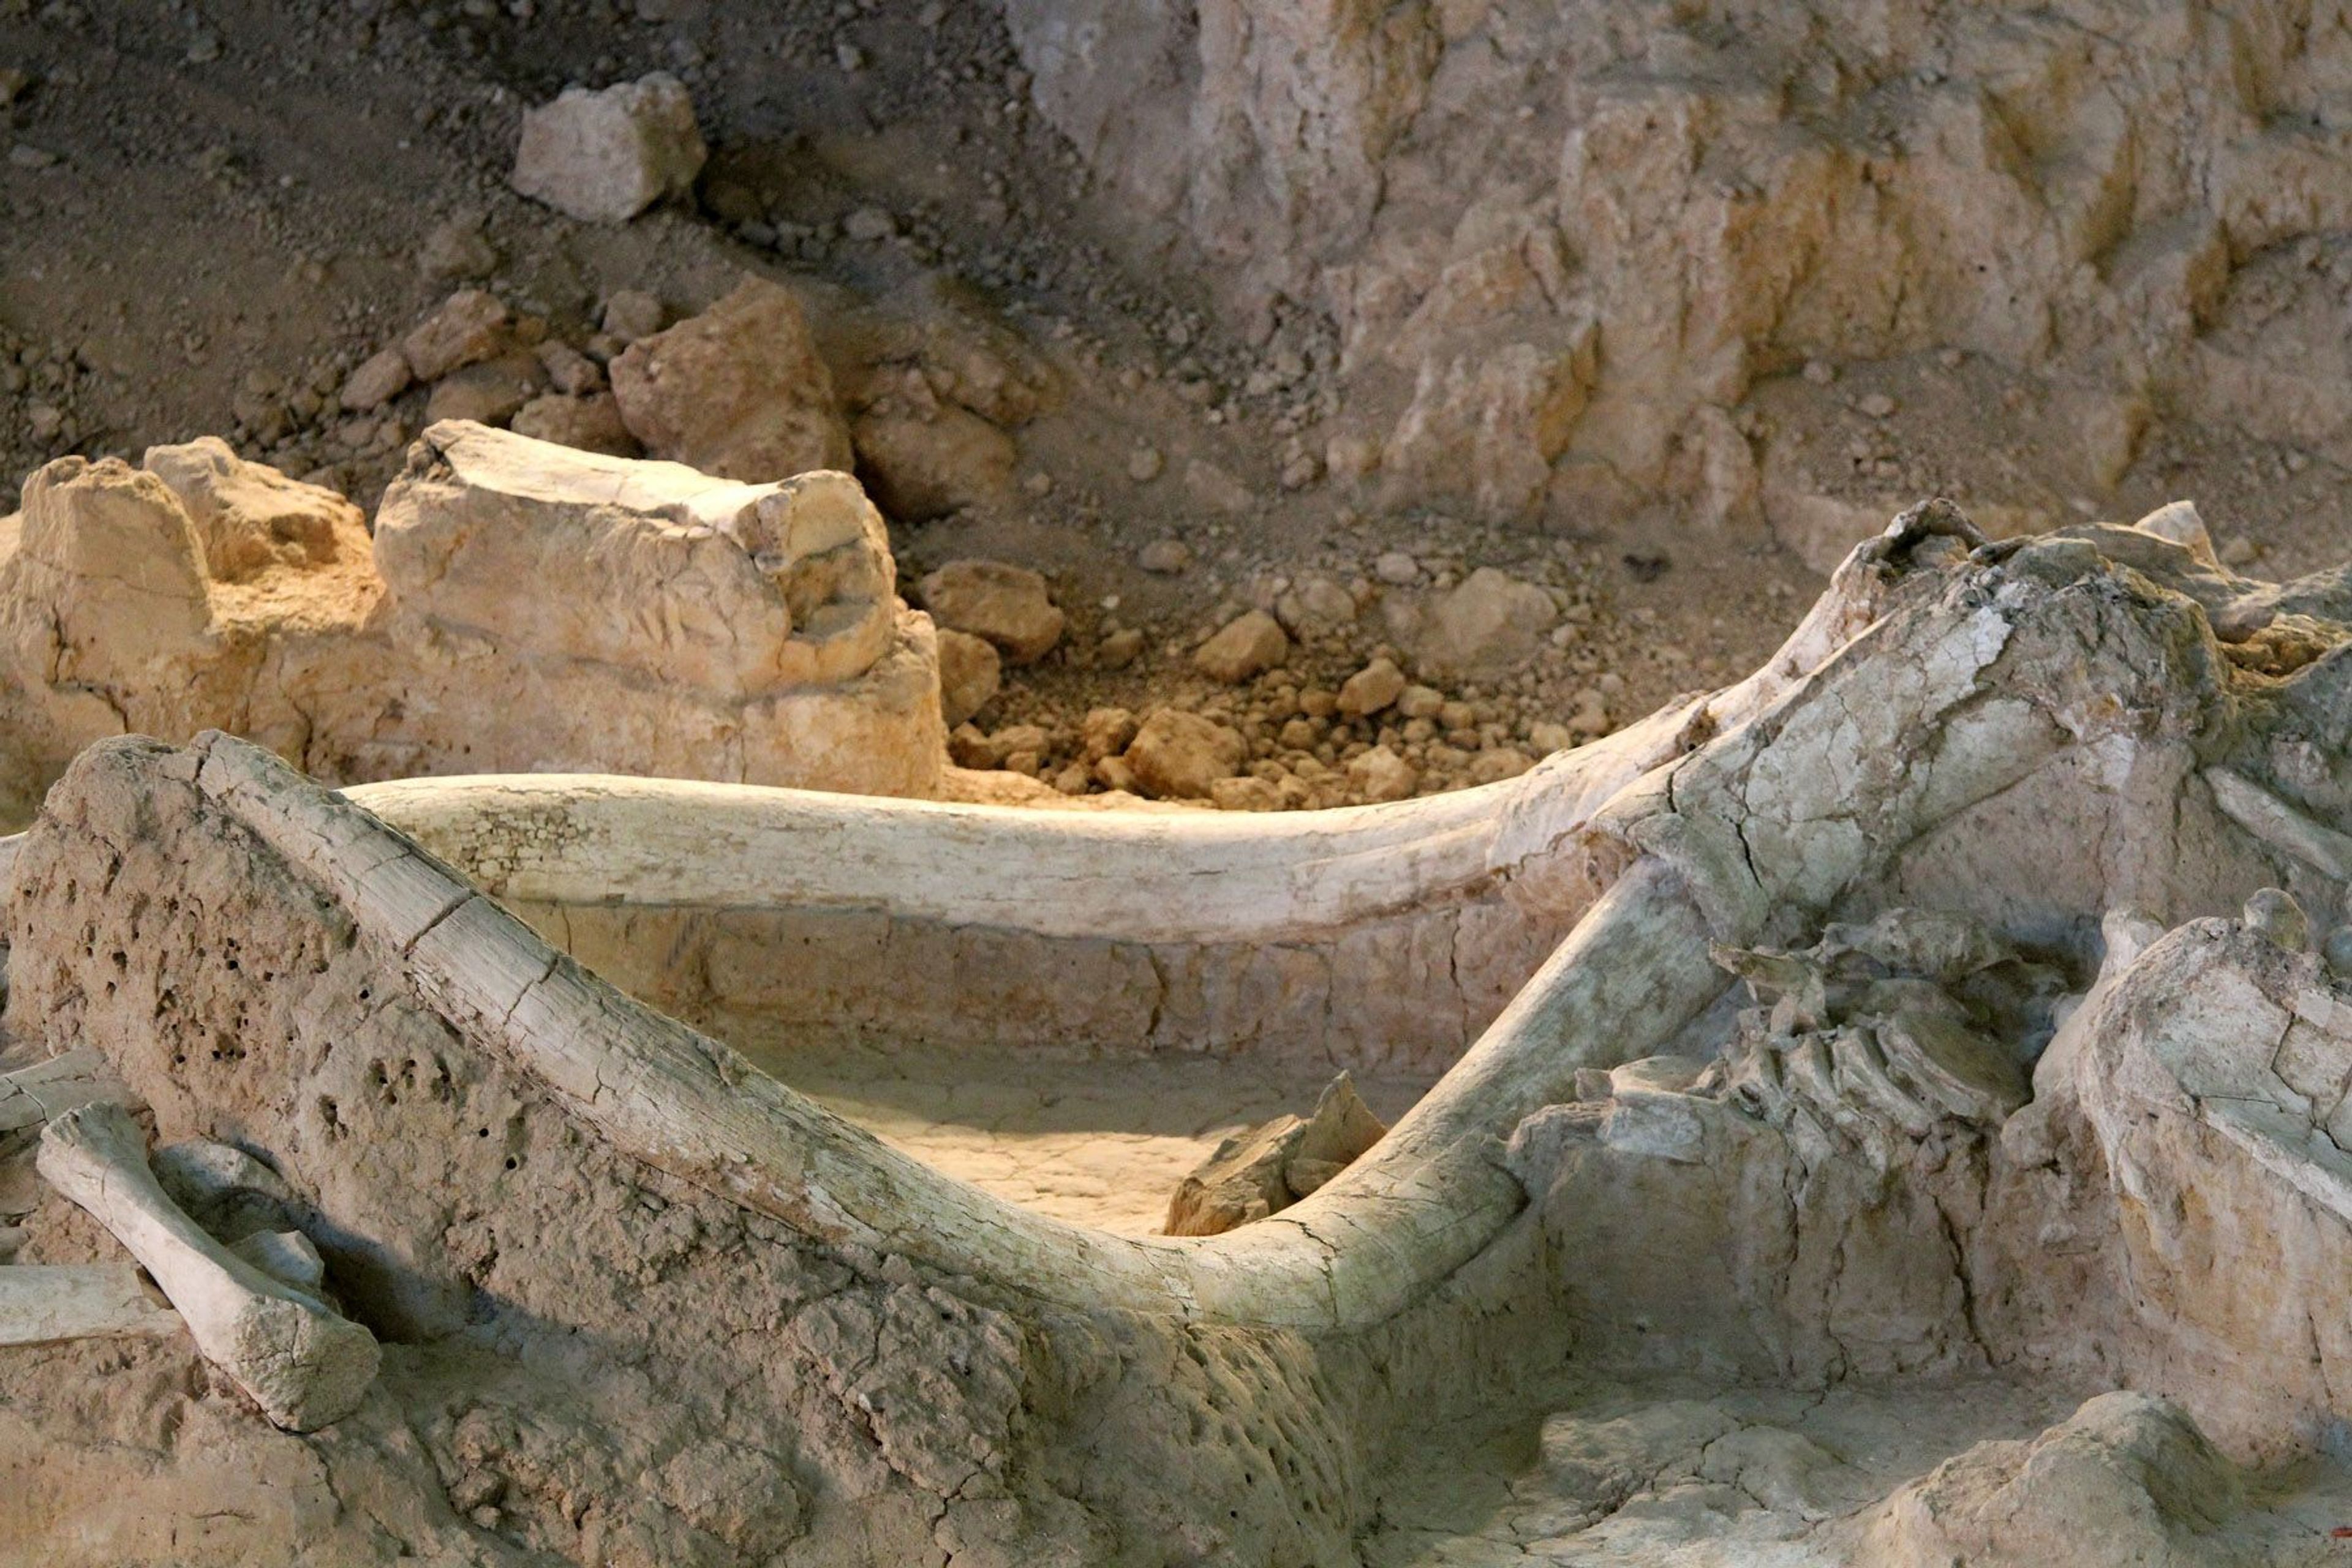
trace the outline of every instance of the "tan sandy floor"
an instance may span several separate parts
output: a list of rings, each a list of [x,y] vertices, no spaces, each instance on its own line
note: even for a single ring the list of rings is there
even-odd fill
[[[1333,1075],[1327,1066],[1288,1066],[1246,1058],[1165,1057],[1091,1060],[927,1047],[899,1053],[855,1044],[782,1049],[751,1026],[727,1030],[729,1040],[766,1070],[900,1149],[999,1196],[1063,1219],[1129,1235],[1158,1231],[1174,1186],[1228,1133],[1286,1111],[1305,1114]],[[1431,1079],[1358,1079],[1357,1089],[1378,1113],[1393,1121],[1426,1090]]]

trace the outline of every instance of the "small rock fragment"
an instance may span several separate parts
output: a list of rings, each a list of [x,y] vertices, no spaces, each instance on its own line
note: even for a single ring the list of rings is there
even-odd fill
[[[1408,688],[1406,679],[1392,659],[1376,658],[1345,682],[1337,696],[1337,710],[1350,717],[1362,717],[1382,711],[1394,704]]]
[[[1181,1181],[1171,1203],[1163,1231],[1170,1236],[1214,1236],[1271,1215],[1312,1194],[1377,1143],[1388,1129],[1359,1097],[1349,1076],[1343,1072],[1324,1090],[1309,1118],[1285,1115],[1224,1139],[1207,1161]]]
[[[1284,662],[1289,654],[1289,640],[1279,623],[1265,612],[1253,610],[1234,619],[1208,639],[1193,655],[1194,666],[1213,679],[1229,684],[1238,684]]]
[[[1090,763],[1125,752],[1138,732],[1138,721],[1131,711],[1119,708],[1097,708],[1089,710],[1080,724],[1081,742],[1086,758]]]
[[[657,72],[598,90],[569,87],[553,101],[525,114],[510,183],[518,192],[585,222],[624,223],[662,197],[689,191],[708,155],[688,91],[675,77]]]
[[[488,291],[477,289],[457,291],[404,338],[400,348],[415,379],[435,382],[461,367],[490,358],[507,347],[510,318],[507,306]]]
[[[1173,539],[1159,539],[1146,545],[1139,554],[1139,563],[1143,570],[1157,574],[1175,574],[1185,571],[1192,563],[1192,551],[1181,541]]]
[[[381,350],[356,367],[343,384],[337,399],[343,409],[354,412],[373,410],[393,400],[412,384],[415,376],[404,351],[397,346]]]
[[[1000,689],[1002,659],[994,646],[983,638],[950,628],[940,628],[937,634],[943,721],[952,729],[967,721],[991,701]]]
[[[599,321],[604,333],[626,345],[649,337],[663,330],[667,315],[660,300],[650,292],[635,289],[625,289],[614,292],[607,300]]]
[[[1386,746],[1377,746],[1350,760],[1345,767],[1349,784],[1367,802],[1384,803],[1410,798],[1419,785],[1419,777],[1412,766]]]
[[[1065,626],[1064,613],[1052,604],[1045,580],[1034,572],[991,560],[949,562],[925,577],[919,587],[925,605],[940,626],[988,639],[1015,664],[1030,664],[1041,658],[1057,644]]]
[[[428,424],[447,420],[467,420],[489,426],[503,425],[541,389],[543,374],[534,354],[519,352],[457,370],[436,384],[425,412]]]
[[[509,426],[515,433],[579,449],[627,458],[640,457],[643,450],[622,420],[616,399],[607,391],[582,396],[550,394],[532,398],[514,413]]]
[[[1155,710],[1142,723],[1124,755],[1139,792],[1156,798],[1210,798],[1216,781],[1237,773],[1247,753],[1246,742],[1237,731],[1194,714],[1169,707]]]

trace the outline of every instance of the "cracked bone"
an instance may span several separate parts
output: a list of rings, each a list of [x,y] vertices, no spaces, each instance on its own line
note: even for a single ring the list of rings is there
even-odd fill
[[[149,1167],[142,1135],[129,1115],[115,1106],[86,1105],[52,1121],[44,1133],[37,1165],[44,1179],[104,1225],[151,1275],[184,1319],[201,1352],[249,1394],[273,1424],[293,1431],[314,1431],[352,1414],[374,1377],[380,1355],[373,1334],[218,1244],[173,1203]]]
[[[964,920],[986,918],[960,877],[898,868],[893,836],[1018,850],[1030,876],[986,879],[1092,918],[1118,900],[1139,920],[1228,934],[1273,923],[1233,908],[1207,867],[1247,868],[1235,881],[1255,894],[1284,888],[1281,920],[1349,914],[1429,889],[1421,827],[1491,812],[1492,800],[1396,815],[1377,807],[1255,838],[1233,829],[1128,830],[1125,857],[1079,862],[1102,830],[878,801],[821,807],[800,796],[733,795],[712,816],[774,826],[766,857],[747,856],[735,832],[658,838],[667,874],[592,824],[638,788],[585,780],[554,786],[566,805],[522,836],[482,824],[481,795],[513,785],[418,781],[335,799],[255,748],[217,735],[197,741],[196,788],[346,907],[361,930],[404,957],[411,984],[467,1041],[525,1072],[619,1148],[826,1240],[891,1250],[1057,1302],[1321,1331],[1358,1329],[1398,1313],[1484,1247],[1525,1202],[1520,1186],[1486,1152],[1532,1110],[1572,1096],[1576,1071],[1658,1054],[1721,990],[1709,943],[1751,944],[1780,909],[1827,907],[1843,889],[1883,872],[1936,825],[2084,752],[2137,747],[2153,696],[2118,704],[2113,688],[2128,678],[2152,694],[2186,679],[2168,645],[2139,634],[2127,605],[2106,607],[2113,667],[2087,684],[2049,686],[2049,672],[2083,646],[2069,586],[2108,570],[2093,544],[2072,540],[2008,552],[2004,594],[1959,604],[1920,597],[1855,628],[1855,606],[1902,598],[1901,552],[1928,550],[1963,526],[1928,508],[1853,557],[1791,648],[1725,706],[1728,725],[1696,721],[1705,704],[1564,775],[1501,827],[1479,822],[1475,847],[1435,847],[1449,877],[1511,845],[1532,879],[1561,855],[1613,857],[1626,868],[1445,1079],[1366,1156],[1291,1210],[1208,1241],[1107,1237],[992,1198],[891,1149],[560,957],[521,922],[357,805],[399,797],[411,822],[453,805],[427,838],[499,860],[532,839],[557,841],[551,874],[584,902],[641,879],[657,899],[712,886],[800,902],[863,884],[862,903],[903,897]],[[1304,860],[1330,858],[1335,836],[1365,844],[1370,859],[1289,892]],[[1947,752],[1932,770],[1895,765],[1922,737],[1944,733]],[[811,868],[820,847],[842,869]]]
[[[1621,1160],[1658,1194],[1719,1194],[1734,1162],[1765,1149],[1853,1203],[1912,1195],[1924,1159],[1890,1180],[1831,1149],[1826,1163],[1718,1100],[1625,1079],[1623,1124],[1596,1138],[1600,1109],[1561,1102],[1622,1065],[1721,1045],[1691,1026],[1719,1014],[1726,984],[1711,949],[1800,951],[1832,921],[1919,904],[2088,958],[2090,928],[2113,908],[2112,953],[2280,879],[2273,846],[2222,812],[2199,774],[2217,762],[2264,781],[2261,702],[2331,710],[2337,660],[2285,682],[2263,647],[2218,643],[2194,598],[2073,538],[1895,580],[1875,615],[1751,689],[1750,705],[1685,704],[1643,740],[1438,811],[1379,808],[1214,832],[1116,835],[993,815],[745,791],[709,799],[721,833],[671,826],[651,858],[614,826],[704,798],[605,780],[446,781],[331,795],[252,748],[215,737],[182,752],[129,740],[93,749],[54,794],[19,881],[35,942],[11,1024],[55,1042],[44,1011],[68,995],[174,1131],[220,1127],[310,1156],[350,1132],[360,1060],[322,1067],[341,1027],[365,1032],[356,1056],[418,1051],[454,1069],[453,1092],[581,1150],[585,1193],[616,1195],[647,1182],[722,1226],[749,1209],[741,1247],[809,1255],[856,1276],[828,1334],[802,1317],[782,1331],[839,1386],[894,1391],[856,1408],[887,1429],[908,1363],[873,1368],[875,1310],[857,1294],[878,1278],[926,1323],[977,1300],[1021,1343],[972,1380],[1025,1411],[1024,1443],[1097,1444],[1004,1382],[1038,1373],[1050,1389],[1113,1364],[1173,1369],[1098,1384],[1122,1441],[1196,1441],[1195,1352],[1215,1393],[1243,1365],[1262,1366],[1243,1397],[1274,1402],[1283,1441],[1326,1468],[1281,1506],[1358,1492],[1348,1421],[1375,1422],[1433,1394],[1471,1400],[1558,1349],[1531,1219],[1564,1273],[1607,1274],[1626,1229],[1554,1230],[1588,1200],[1564,1173],[1572,1161]],[[720,903],[793,910],[843,895],[869,913],[982,924],[1011,951],[1108,911],[1122,934],[1294,938],[1500,880],[1524,890],[1573,862],[1597,888],[1565,942],[1441,1084],[1362,1158],[1292,1209],[1212,1239],[1108,1236],[1001,1202],[884,1146],[704,1037],[620,994],[491,902],[526,879],[560,911],[634,897],[698,914]],[[109,963],[71,940],[85,918],[226,871],[289,910],[283,952],[331,931],[346,966],[299,990],[329,1012],[255,1038],[257,1061],[176,1073],[148,1003],[172,959],[134,951],[126,999],[103,995]],[[1891,1247],[1828,1245],[1854,1214],[1807,1215],[1811,1199],[1777,1180],[1758,1194],[1844,1269],[1879,1267],[1881,1364],[1909,1368],[1908,1346],[1965,1350],[2009,1302],[1952,1279],[1972,1217],[1922,1202]],[[1851,1111],[1939,1105],[1875,1036],[1837,1046],[1817,1037],[1776,1068]],[[1943,936],[1913,943],[1931,973],[1855,973],[1821,985],[1820,1011],[1942,1018],[1922,984],[1983,999],[1979,955]],[[497,1260],[452,1267],[459,1286],[532,1282],[529,1260],[579,1262],[533,1236],[520,1195],[468,1192],[499,1232]],[[1040,904],[1030,916],[893,858],[892,834],[961,849]],[[337,1198],[430,1253],[448,1230],[440,1191],[378,1194],[354,1184]],[[559,1300],[542,1279],[531,1310],[593,1320],[658,1361],[676,1320],[641,1329],[633,1302]],[[917,1471],[954,1490],[967,1453],[1002,1436],[928,1415]],[[2240,1207],[2312,1227],[2303,1190],[2252,1157],[2231,1190]],[[1698,1272],[1716,1261],[1693,1251],[1670,1287],[1678,1310],[1770,1313]],[[1221,1492],[1205,1482],[1145,1527],[1217,1518],[1275,1474],[1258,1466]],[[2273,1402],[2299,1421],[2326,1412],[2342,1358],[2325,1342],[2305,1389]],[[2141,1051],[2107,1089],[2167,1113],[2180,1097]],[[356,1110],[378,1133],[446,1125],[426,1096]],[[1355,1522],[1345,1511],[1311,1550],[1234,1552],[1234,1562],[1340,1559]],[[1961,1102],[1934,1134],[1950,1150],[2003,1149]],[[2127,1375],[2181,1364],[2154,1334],[2119,1347]],[[626,1232],[591,1256],[625,1269],[656,1255]],[[2000,1004],[2021,1019],[2050,998],[2013,974]],[[249,977],[204,1003],[223,1013],[267,994]],[[2257,968],[2319,962],[2247,937]],[[732,1320],[751,1355],[773,1354],[757,1316]],[[1276,1438],[1232,1433],[1202,1448],[1262,1453]],[[2230,1432],[2255,1430],[2272,1395],[2254,1390]],[[235,845],[217,867],[186,867],[189,846]],[[2076,1115],[2044,1163],[2089,1142]],[[2095,1340],[2104,1324],[2051,1328],[2069,1346]],[[311,1110],[325,1092],[346,1094],[340,1123]],[[1507,1322],[1526,1308],[1530,1343],[1513,1351]],[[1817,1267],[1799,1312],[1832,1296]],[[2095,1150],[2065,1181],[2105,1181]],[[2106,1196],[2081,1186],[2061,1195],[2088,1212]],[[2086,1002],[2069,1028],[2100,1025],[2106,1006]],[[1951,1064],[1931,1038],[1915,1072]],[[2284,1325],[2262,1343],[2304,1355]],[[2200,1421],[2217,1379],[2198,1370]],[[415,823],[438,861],[394,828]]]
[[[0,1268],[0,1345],[27,1345],[90,1338],[168,1337],[179,1331],[182,1321],[175,1312],[152,1300],[134,1266],[10,1264]]]
[[[137,1100],[97,1051],[83,1047],[65,1052],[14,1072],[0,1075],[0,1146],[5,1146],[10,1135],[38,1126],[79,1105],[98,1101],[136,1105]]]

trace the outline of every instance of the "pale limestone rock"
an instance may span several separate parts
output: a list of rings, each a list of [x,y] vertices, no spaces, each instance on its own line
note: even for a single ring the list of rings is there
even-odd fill
[[[555,100],[525,113],[510,183],[518,192],[586,222],[623,223],[666,196],[689,192],[708,155],[687,89],[675,77],[658,72],[598,90],[570,86]]]
[[[817,352],[797,300],[787,288],[755,277],[702,313],[633,343],[609,366],[614,394],[630,432],[653,454],[719,477],[758,482],[818,469],[847,470],[854,461],[849,436],[835,403],[832,375]]]
[[[1419,786],[1419,776],[1415,768],[1385,745],[1373,747],[1348,763],[1345,769],[1351,787],[1364,800],[1372,804],[1409,798]]]
[[[1559,618],[1558,610],[1544,590],[1490,567],[1483,567],[1423,607],[1409,627],[1408,643],[1422,673],[1456,679],[1485,677],[1508,671],[1529,657]]]
[[[1208,638],[1192,656],[1194,666],[1212,679],[1228,684],[1239,684],[1286,661],[1291,643],[1276,618],[1262,611],[1252,610],[1234,619]]]
[[[488,425],[504,425],[547,384],[543,369],[535,354],[517,350],[458,368],[435,384],[424,412],[428,424],[452,419]]]
[[[1246,743],[1238,731],[1195,714],[1165,706],[1146,715],[1123,756],[1139,792],[1154,798],[1208,799],[1216,782],[1237,774],[1246,755]]]
[[[676,465],[601,458],[454,423],[431,428],[408,470],[387,493],[378,521],[377,559],[402,613],[461,626],[497,628],[507,646],[530,656],[596,661],[735,699],[858,675],[886,653],[892,637],[892,570],[882,527],[845,476],[810,474],[781,484],[744,486]],[[520,616],[510,586],[521,581],[551,585]],[[662,621],[648,626],[647,605],[665,605]]]
[[[1898,1491],[1875,1511],[1867,1538],[1873,1559],[1895,1568],[1942,1568],[1951,1562],[2054,1568],[2095,1568],[2126,1562],[2159,1568],[2190,1568],[2221,1561],[2227,1549],[2212,1537],[2243,1505],[2243,1486],[2236,1469],[2176,1404],[2142,1394],[2113,1392],[2089,1400],[2073,1416],[2030,1440],[1982,1442]]]
[[[1015,665],[1035,663],[1059,642],[1065,623],[1064,614],[1052,604],[1047,584],[1038,574],[994,561],[969,560],[948,563],[925,576],[919,587],[924,605],[941,626],[986,638]]]
[[[994,698],[1001,684],[1001,657],[993,645],[981,637],[943,626],[937,632],[943,721],[952,729],[972,717]]]
[[[334,491],[292,480],[268,466],[239,458],[221,439],[207,437],[184,445],[149,447],[142,466],[163,479],[179,500],[203,543],[206,571],[217,582],[242,582],[276,564],[301,568],[330,564],[343,555],[364,555],[368,547],[364,519],[358,507]]]
[[[1183,1179],[1171,1200],[1163,1231],[1170,1236],[1214,1236],[1270,1215],[1311,1194],[1377,1143],[1389,1129],[1362,1101],[1348,1074],[1342,1073],[1327,1087],[1308,1118],[1287,1114],[1226,1138],[1200,1167]]]

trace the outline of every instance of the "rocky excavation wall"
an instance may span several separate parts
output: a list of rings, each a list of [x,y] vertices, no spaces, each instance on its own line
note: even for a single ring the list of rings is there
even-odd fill
[[[1940,353],[1984,361],[2060,428],[2074,470],[2050,481],[2095,492],[2114,482],[2155,413],[2214,423],[2346,460],[2352,418],[2336,319],[2352,273],[2352,200],[2343,181],[2352,36],[2336,14],[2291,4],[2079,4],[2028,13],[2004,8],[1418,0],[1004,0],[1034,100],[1089,164],[1187,253],[1266,346],[1264,395],[1335,370],[1349,390],[1342,434],[1312,456],[1377,497],[1573,524],[1664,490],[1714,518],[1770,525],[1822,571],[1884,513],[1869,466],[1803,448],[1839,364]],[[1760,384],[1785,378],[1796,402],[1774,421],[1744,405]],[[1990,431],[2030,434],[2015,401],[1970,410]]]

